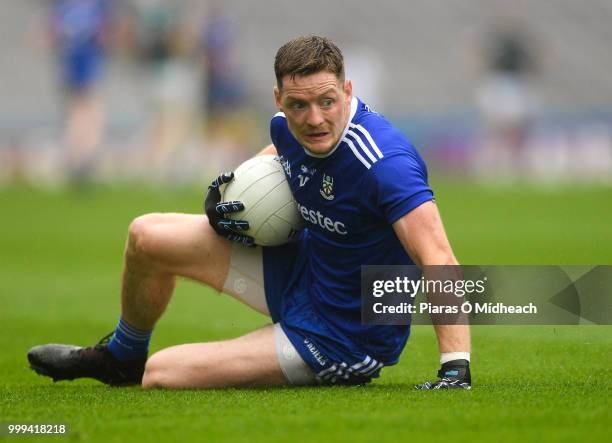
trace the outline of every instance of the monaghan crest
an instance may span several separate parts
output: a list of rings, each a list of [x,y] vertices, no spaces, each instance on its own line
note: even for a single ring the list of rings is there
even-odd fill
[[[320,191],[321,196],[327,200],[333,200],[335,197],[334,193],[333,195],[334,178],[326,174],[323,174],[322,184]]]

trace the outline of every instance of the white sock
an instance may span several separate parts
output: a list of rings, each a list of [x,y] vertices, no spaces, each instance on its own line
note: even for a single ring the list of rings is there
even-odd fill
[[[463,359],[468,361],[469,363],[470,359],[470,353],[468,352],[447,352],[445,353],[441,353],[440,356],[440,364],[442,365],[450,361],[459,359]]]

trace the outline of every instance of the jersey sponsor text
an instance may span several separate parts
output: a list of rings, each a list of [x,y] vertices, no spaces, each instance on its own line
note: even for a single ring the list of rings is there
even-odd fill
[[[304,206],[298,203],[297,207],[301,215],[306,221],[319,226],[324,229],[330,232],[335,233],[342,235],[347,235],[348,233],[345,226],[342,222],[338,221],[334,221],[328,217],[324,216],[319,210],[315,211]]]

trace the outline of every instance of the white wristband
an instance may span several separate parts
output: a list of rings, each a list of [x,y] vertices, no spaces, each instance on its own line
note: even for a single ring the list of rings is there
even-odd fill
[[[468,352],[448,352],[444,353],[440,353],[440,364],[442,365],[450,361],[460,359],[467,360],[469,363],[470,359],[470,353]]]

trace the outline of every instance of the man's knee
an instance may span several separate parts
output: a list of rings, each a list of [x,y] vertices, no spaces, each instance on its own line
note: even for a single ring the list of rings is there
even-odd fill
[[[190,358],[180,350],[189,345],[180,345],[162,350],[154,354],[147,360],[142,381],[142,388],[147,389],[163,388],[164,389],[175,389],[198,388],[206,387],[205,379],[210,367],[206,362],[200,362],[196,365]]]
[[[130,257],[136,257],[140,259],[151,259],[155,258],[157,250],[159,246],[159,239],[156,233],[158,225],[163,222],[164,214],[158,213],[152,213],[140,216],[133,220],[129,227],[126,254]]]
[[[170,387],[169,378],[169,369],[160,353],[156,353],[148,359],[145,366],[145,370],[142,381],[142,387],[145,389],[159,388]]]

